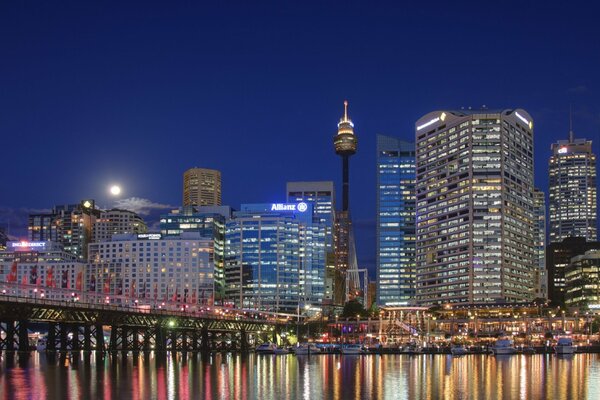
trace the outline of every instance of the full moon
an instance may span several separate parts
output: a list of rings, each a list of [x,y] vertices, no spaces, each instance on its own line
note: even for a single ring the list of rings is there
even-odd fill
[[[110,192],[113,196],[117,196],[121,193],[121,189],[118,185],[114,185],[110,187]]]

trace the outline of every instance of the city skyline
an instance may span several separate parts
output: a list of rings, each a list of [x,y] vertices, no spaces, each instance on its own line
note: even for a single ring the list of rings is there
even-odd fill
[[[597,153],[600,122],[598,87],[599,45],[589,31],[594,25],[591,14],[575,10],[540,10],[531,5],[520,5],[520,12],[483,5],[476,10],[438,10],[434,7],[378,9],[354,4],[344,8],[249,6],[202,8],[172,8],[160,19],[164,10],[153,3],[142,13],[134,6],[123,4],[120,19],[114,20],[110,10],[87,4],[64,10],[42,5],[40,12],[23,5],[3,4],[1,32],[12,40],[0,44],[7,61],[0,68],[5,89],[0,98],[3,114],[0,125],[5,141],[5,163],[16,171],[4,178],[7,189],[0,198],[0,227],[11,223],[11,234],[18,226],[17,214],[92,198],[107,209],[134,197],[157,215],[181,205],[181,173],[195,165],[223,172],[223,203],[237,208],[243,203],[284,200],[287,181],[334,181],[337,193],[342,193],[339,159],[334,155],[331,142],[342,102],[347,99],[352,107],[352,117],[360,136],[360,151],[353,157],[351,203],[360,265],[375,271],[375,216],[376,134],[383,134],[414,142],[414,123],[422,114],[437,109],[479,108],[483,103],[491,108],[525,108],[535,120],[535,185],[547,193],[547,167],[551,143],[569,137],[569,104],[573,104],[574,136],[590,139]],[[456,42],[468,41],[474,49],[502,37],[508,45],[508,59],[499,59],[499,50],[481,51],[474,62],[452,61]],[[123,187],[122,202],[115,204],[106,191],[115,182]],[[442,29],[440,22],[453,16],[458,23],[450,34]],[[228,14],[230,21],[218,27],[210,17]],[[358,29],[338,34],[341,22],[353,24]],[[311,30],[300,29],[306,14],[313,16]],[[338,67],[339,58],[349,56],[353,61]],[[477,27],[485,27],[475,38],[470,32]],[[414,41],[408,32],[416,32],[423,39]],[[25,155],[36,158],[37,163],[25,163]],[[527,58],[516,70],[513,61]],[[485,17],[493,10],[498,19]],[[461,90],[465,82],[474,89]],[[506,17],[512,24],[497,23]],[[490,76],[502,76],[491,83]]]

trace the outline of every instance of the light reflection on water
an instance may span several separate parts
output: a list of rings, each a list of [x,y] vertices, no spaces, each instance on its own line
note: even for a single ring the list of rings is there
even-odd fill
[[[378,355],[358,356],[327,355],[310,357],[289,355],[277,356],[259,355],[217,354],[203,357],[198,355],[156,357],[152,354],[126,357],[108,356],[99,361],[95,356],[52,359],[43,354],[33,353],[28,357],[3,353],[0,365],[0,399],[150,399],[279,399],[559,399],[600,399],[600,354],[583,354],[562,358],[552,355],[520,355],[497,357],[486,355],[473,355],[456,358],[444,355]]]

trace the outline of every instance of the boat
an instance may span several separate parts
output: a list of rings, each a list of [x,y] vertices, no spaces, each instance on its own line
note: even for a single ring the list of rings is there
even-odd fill
[[[273,352],[274,352],[274,354],[282,355],[285,354],[289,354],[289,350],[285,348],[281,347],[276,347]]]
[[[273,354],[277,348],[277,346],[273,343],[269,342],[261,344],[257,347],[255,351],[256,353],[265,354]]]
[[[361,344],[346,344],[342,346],[341,351],[342,354],[352,355],[353,354],[363,354],[364,352],[363,348]]]
[[[462,344],[456,344],[452,346],[450,350],[452,355],[455,356],[459,356],[469,354],[469,350]]]
[[[535,348],[528,346],[530,347],[523,347],[522,349],[522,353],[525,354],[536,354],[536,352]]]
[[[492,352],[496,355],[509,355],[514,354],[516,353],[516,349],[513,344],[513,341],[508,339],[502,338],[504,339],[498,339],[495,343],[493,347],[491,348]]]
[[[400,352],[404,354],[421,354],[422,352],[422,348],[416,343],[412,342],[402,348]]]
[[[308,355],[312,354],[321,353],[321,350],[313,343],[300,343],[295,349],[295,354],[298,355]]]
[[[573,344],[572,338],[568,337],[560,337],[558,340],[557,344],[554,349],[557,355],[562,354],[574,354],[575,352],[575,347]]]

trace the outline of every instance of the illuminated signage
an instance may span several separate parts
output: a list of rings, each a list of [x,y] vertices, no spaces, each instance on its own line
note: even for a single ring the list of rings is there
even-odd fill
[[[529,126],[530,129],[532,129],[532,125],[533,125],[531,121],[529,121],[517,112],[515,112],[515,115],[528,126]]]
[[[294,211],[303,212],[307,211],[308,207],[307,203],[302,202],[297,204],[293,204],[275,203],[271,205],[271,211]]]
[[[23,241],[19,242],[13,242],[11,243],[11,247],[16,248],[34,248],[45,247],[47,243],[43,242],[28,242]]]
[[[138,234],[137,237],[139,239],[158,240],[162,238],[162,235],[159,233],[148,233],[144,234]]]
[[[437,117],[421,125],[417,126],[417,131],[429,126],[441,120],[439,119],[441,118]]]
[[[588,307],[590,309],[600,309],[600,304],[589,304]]]
[[[557,152],[560,154],[564,154],[568,152],[568,148],[566,147],[563,147],[559,148]]]

